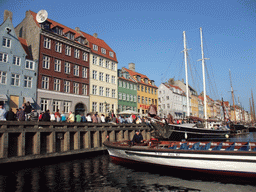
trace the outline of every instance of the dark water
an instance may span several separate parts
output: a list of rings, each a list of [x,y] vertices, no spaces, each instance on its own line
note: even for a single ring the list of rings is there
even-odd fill
[[[221,192],[219,191],[235,192],[256,191],[256,180],[251,180],[244,178],[229,177],[225,176],[203,175],[191,172],[183,172],[179,170],[165,168],[157,166],[137,164],[127,165],[121,165],[113,163],[110,159],[107,152],[94,154],[85,154],[82,156],[69,157],[69,158],[50,159],[46,161],[36,161],[24,164],[17,164],[10,166],[0,166],[0,191],[22,191],[26,192],[33,191],[33,192],[40,191],[44,192],[51,191],[124,191],[173,191],[177,192],[184,191],[198,191]],[[245,135],[229,139],[231,141],[256,141],[256,133],[250,133],[250,135]]]

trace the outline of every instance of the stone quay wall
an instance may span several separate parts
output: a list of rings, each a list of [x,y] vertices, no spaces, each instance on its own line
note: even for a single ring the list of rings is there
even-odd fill
[[[48,122],[36,122],[0,121],[0,164],[10,163],[31,160],[63,156],[67,155],[80,154],[90,152],[106,150],[103,144],[108,135],[110,141],[131,140],[136,130],[140,130],[144,139],[150,139],[151,135],[148,125],[142,124],[122,124],[100,123],[70,123]]]

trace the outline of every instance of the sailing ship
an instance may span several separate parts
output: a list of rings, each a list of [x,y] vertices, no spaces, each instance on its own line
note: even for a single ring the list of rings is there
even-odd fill
[[[200,123],[172,124],[163,124],[160,120],[152,118],[151,117],[150,125],[154,130],[155,137],[162,139],[180,140],[182,139],[205,138],[228,138],[230,133],[230,130],[224,125],[220,122],[215,127],[211,126],[208,122],[207,113],[207,106],[206,102],[207,102],[206,94],[205,71],[205,62],[206,58],[204,58],[203,44],[202,33],[202,28],[200,28],[201,44],[202,62],[203,82],[203,86],[204,92],[203,90],[204,98],[204,112],[205,118],[204,123]],[[184,46],[185,67],[186,81],[186,85],[187,107],[187,114],[189,115],[190,114],[189,109],[189,104],[188,81],[187,58],[187,47],[185,31],[183,32]]]

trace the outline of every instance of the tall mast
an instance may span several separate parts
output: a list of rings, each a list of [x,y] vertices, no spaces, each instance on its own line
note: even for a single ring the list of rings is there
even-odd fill
[[[187,62],[187,53],[188,49],[187,51],[186,38],[185,31],[183,31],[184,45],[184,53],[185,67],[186,83],[186,90],[187,106],[187,114],[188,118],[190,114],[189,107],[189,102],[188,87],[188,77]]]
[[[252,101],[252,112],[253,118],[253,122],[255,122],[255,108],[254,104],[253,93],[251,89]]]
[[[234,93],[232,85],[231,74],[231,72],[229,68],[230,81],[231,87],[231,91],[233,103],[234,111],[234,118],[236,124],[236,108],[234,100]]]
[[[207,126],[207,118],[208,120],[207,111],[207,106],[206,101],[207,103],[206,96],[206,91],[205,76],[205,59],[207,58],[204,58],[203,45],[202,30],[202,28],[200,28],[201,44],[202,60],[201,58],[202,62],[202,66],[203,80],[204,97],[204,114],[206,122],[206,128]]]
[[[222,106],[224,118],[224,122],[226,123],[225,112],[225,110],[223,98],[222,99]]]

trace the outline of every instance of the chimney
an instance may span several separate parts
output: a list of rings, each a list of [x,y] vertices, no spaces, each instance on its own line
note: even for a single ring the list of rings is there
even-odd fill
[[[98,38],[98,35],[99,34],[95,33],[92,35],[96,38]]]
[[[4,23],[6,21],[9,16],[10,19],[12,23],[12,12],[7,10],[4,10]]]
[[[129,70],[136,72],[135,71],[135,64],[133,63],[129,63]]]
[[[75,27],[75,31],[80,32],[80,28],[79,27]]]

